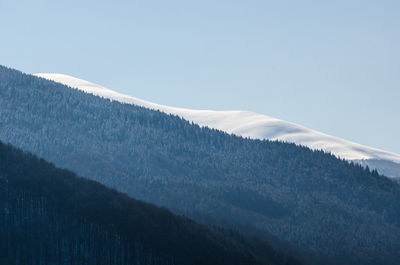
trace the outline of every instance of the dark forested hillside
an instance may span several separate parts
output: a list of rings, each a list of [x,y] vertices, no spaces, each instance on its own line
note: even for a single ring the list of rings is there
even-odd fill
[[[99,181],[134,197],[174,209],[194,216],[198,214],[227,220],[232,223],[268,233],[302,247],[333,264],[397,264],[400,259],[400,186],[386,178],[355,164],[350,164],[331,155],[286,143],[245,139],[207,128],[201,128],[177,117],[135,106],[114,102],[87,94],[50,81],[23,74],[0,66],[0,139],[32,152],[60,166],[74,170],[82,176]]]
[[[237,234],[222,230],[211,230],[188,219],[174,215],[167,210],[138,201],[95,182],[78,177],[69,171],[58,169],[45,161],[0,143],[0,264],[80,264],[108,264],[112,265],[123,264],[200,264],[299,264],[289,257],[283,255],[256,239],[247,239]],[[257,253],[264,253],[259,259]]]

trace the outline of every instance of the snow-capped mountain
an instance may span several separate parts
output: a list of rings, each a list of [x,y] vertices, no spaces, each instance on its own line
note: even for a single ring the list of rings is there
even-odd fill
[[[162,105],[157,104],[119,93],[101,86],[84,80],[61,74],[40,73],[34,75],[47,79],[81,90],[94,95],[125,103],[138,105],[148,108],[162,111],[169,114],[174,114],[200,125],[220,130],[237,135],[257,139],[264,139],[277,140],[299,144],[317,150],[323,150],[331,153],[341,158],[357,162],[370,167],[375,168],[381,173],[393,178],[400,178],[400,155],[377,149],[365,146],[319,132],[299,125],[260,114],[247,111],[227,111],[195,110],[179,108]]]

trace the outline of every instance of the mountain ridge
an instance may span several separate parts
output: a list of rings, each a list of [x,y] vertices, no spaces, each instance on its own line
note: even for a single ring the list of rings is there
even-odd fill
[[[167,106],[154,103],[127,95],[122,94],[85,80],[62,74],[39,73],[33,75],[43,78],[54,81],[91,94],[123,103],[139,105],[150,109],[159,110],[168,114],[173,114],[200,125],[220,130],[240,136],[256,139],[266,139],[294,143],[308,147],[314,150],[322,150],[333,154],[340,158],[346,159],[376,169],[381,173],[389,177],[400,178],[400,155],[390,152],[366,146],[313,130],[297,124],[278,119],[265,115],[243,110],[235,111],[194,110]],[[381,166],[382,163],[375,163],[380,160],[393,162],[389,165]]]
[[[261,231],[313,254],[303,256],[302,260],[311,262],[310,257],[315,256],[316,260],[324,260],[318,264],[342,264],[397,265],[399,259],[400,211],[400,186],[390,179],[357,164],[340,159],[330,154],[294,144],[277,141],[245,139],[219,130],[201,127],[178,116],[138,106],[102,98],[61,84],[0,66],[0,139],[4,142],[33,153],[53,163],[59,167],[70,169],[84,177],[95,180],[136,198],[175,210],[192,217],[192,213],[213,217],[209,221],[228,227],[238,228],[246,234]],[[270,242],[267,234],[263,239]]]

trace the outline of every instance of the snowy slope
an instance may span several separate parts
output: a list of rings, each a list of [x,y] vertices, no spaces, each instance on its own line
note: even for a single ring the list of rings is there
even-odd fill
[[[312,149],[321,149],[334,154],[339,157],[349,160],[360,162],[365,165],[370,165],[382,173],[392,177],[400,177],[400,155],[368,147],[339,138],[321,133],[296,124],[274,118],[264,115],[246,111],[228,111],[194,110],[171,107],[157,104],[119,93],[90,82],[62,74],[35,74],[36,76],[55,81],[80,90],[102,97],[107,98],[125,103],[133,104],[177,115],[202,126],[206,126],[245,137],[260,139],[267,139],[291,142],[306,146]],[[379,161],[387,161],[389,163],[379,163]],[[374,162],[369,164],[369,160]],[[382,164],[386,167],[380,167]]]

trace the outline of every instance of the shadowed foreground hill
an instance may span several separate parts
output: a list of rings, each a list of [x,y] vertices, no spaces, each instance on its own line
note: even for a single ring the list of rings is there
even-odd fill
[[[298,264],[255,239],[250,240],[223,230],[214,231],[183,217],[176,216],[165,209],[132,199],[127,196],[93,181],[78,177],[69,171],[58,169],[45,161],[0,143],[0,239],[0,264],[172,264]],[[270,262],[262,262],[254,256],[258,251],[263,253],[263,259]]]
[[[400,186],[387,178],[360,166],[338,159],[332,155],[287,143],[245,139],[207,128],[201,128],[177,117],[135,106],[96,97],[47,80],[24,74],[0,66],[0,140],[31,152],[61,167],[71,169],[83,177],[96,180],[136,198],[173,209],[191,216],[201,215],[228,221],[240,227],[250,227],[250,230],[266,233],[313,253],[324,260],[323,264],[332,264],[397,265],[400,257]]]

